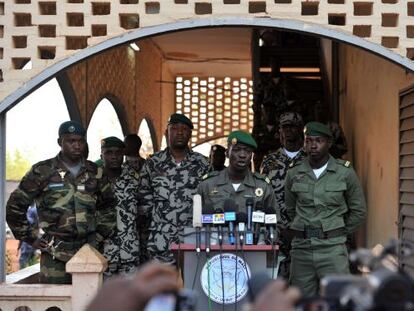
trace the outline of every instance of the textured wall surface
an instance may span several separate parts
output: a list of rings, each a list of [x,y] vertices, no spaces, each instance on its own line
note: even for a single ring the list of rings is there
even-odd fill
[[[135,29],[192,19],[229,17],[268,18],[294,20],[314,25],[318,25],[356,35],[374,43],[380,44],[403,56],[411,58],[414,50],[414,1],[402,0],[378,0],[374,1],[354,0],[326,0],[322,1],[284,0],[175,0],[155,1],[121,0],[108,1],[96,0],[8,0],[0,2],[0,100],[10,94],[44,69],[60,60],[64,59],[85,48]],[[30,70],[21,70],[27,61],[32,61],[34,67]]]
[[[341,57],[340,108],[341,121],[350,149],[346,157],[351,160],[359,176],[365,191],[368,207],[368,214],[365,231],[367,246],[371,247],[379,243],[386,244],[391,237],[397,238],[397,227],[399,204],[399,191],[398,186],[399,166],[399,91],[414,83],[414,76],[403,69],[389,63],[381,58],[349,46],[341,45],[340,52]]]

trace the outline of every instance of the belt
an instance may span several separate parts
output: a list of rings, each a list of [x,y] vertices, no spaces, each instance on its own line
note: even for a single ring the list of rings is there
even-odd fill
[[[346,229],[343,227],[327,231],[323,231],[323,229],[321,228],[317,228],[305,226],[305,230],[303,231],[291,229],[292,235],[297,238],[302,239],[308,239],[312,238],[327,239],[343,236],[346,236]]]

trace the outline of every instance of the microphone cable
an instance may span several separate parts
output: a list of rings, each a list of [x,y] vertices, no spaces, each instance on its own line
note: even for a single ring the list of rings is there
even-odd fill
[[[219,250],[220,264],[221,274],[222,292],[222,310],[224,311],[225,301],[224,282],[224,272],[223,268],[222,251],[223,235],[223,231],[222,226],[220,226],[218,227],[219,231]]]
[[[194,290],[195,283],[197,278],[199,268],[200,258],[200,254],[198,251],[196,254],[197,259],[196,263],[196,267],[194,276],[191,289]]]
[[[210,287],[211,289],[210,282],[210,256],[209,252],[206,252],[207,270],[207,277],[208,279],[207,283],[208,287],[208,310],[211,311],[212,311],[211,294],[211,292]]]
[[[235,253],[236,257],[235,262],[235,311],[237,311],[237,289],[238,279],[237,275],[238,265],[238,253],[237,238],[235,238]]]

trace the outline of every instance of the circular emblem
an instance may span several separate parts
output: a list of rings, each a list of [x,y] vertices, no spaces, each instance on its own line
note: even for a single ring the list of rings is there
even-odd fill
[[[205,294],[211,298],[215,302],[221,304],[233,304],[243,299],[246,295],[248,291],[248,281],[251,275],[249,266],[247,264],[242,258],[230,253],[224,253],[221,257],[221,263],[219,254],[211,258],[210,261],[205,264],[202,270],[200,277],[201,285]],[[223,298],[223,284],[224,286],[224,301]],[[222,264],[223,270],[220,268]]]
[[[255,195],[258,197],[262,196],[264,192],[262,188],[258,187],[260,188],[256,188],[255,191]]]
[[[231,142],[233,146],[234,145],[237,144],[237,138],[233,137],[235,138],[232,138]]]
[[[68,132],[71,133],[75,132],[75,127],[72,125],[68,127]]]

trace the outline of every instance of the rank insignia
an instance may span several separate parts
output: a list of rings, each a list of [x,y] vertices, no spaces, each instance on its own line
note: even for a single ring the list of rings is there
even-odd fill
[[[349,167],[351,163],[349,162],[351,161],[346,161],[344,164],[345,167]]]
[[[232,145],[236,145],[238,141],[237,142],[237,138],[234,137],[234,139],[233,137],[231,141]]]
[[[261,197],[262,196],[264,192],[262,188],[258,187],[260,188],[256,188],[255,190],[255,194],[257,197]]]
[[[61,178],[61,179],[65,179],[64,178],[66,174],[66,172],[62,170],[57,172],[59,173],[59,174]]]
[[[68,132],[71,133],[75,132],[75,128],[72,124],[70,127],[69,125]]]
[[[210,193],[210,195],[213,195],[218,193],[218,192],[217,188],[216,188],[212,189],[212,191]]]

